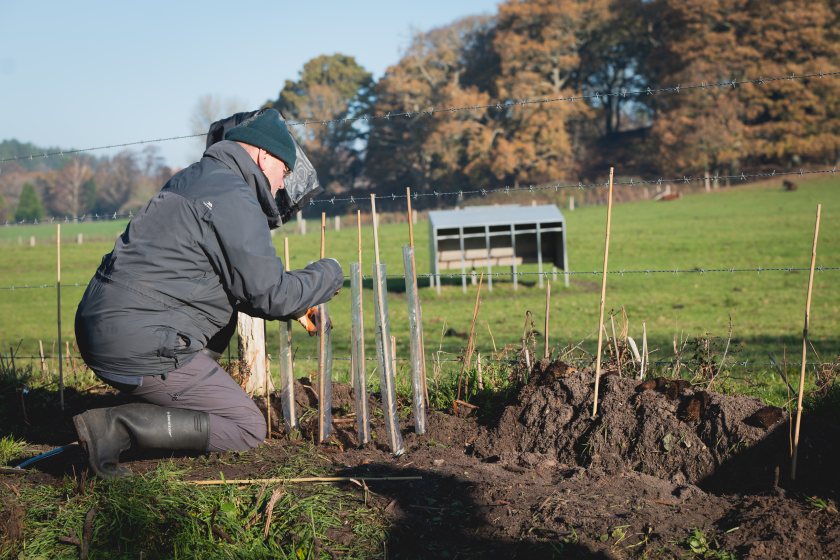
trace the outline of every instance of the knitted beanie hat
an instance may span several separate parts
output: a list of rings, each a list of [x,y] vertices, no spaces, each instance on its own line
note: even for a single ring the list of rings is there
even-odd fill
[[[277,110],[273,109],[268,109],[258,113],[253,117],[230,129],[225,135],[226,140],[238,141],[264,149],[275,157],[285,162],[290,170],[294,168],[296,157],[295,144],[287,127]]]

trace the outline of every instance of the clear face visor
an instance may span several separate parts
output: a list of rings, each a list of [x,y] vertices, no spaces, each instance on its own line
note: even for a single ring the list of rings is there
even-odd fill
[[[282,222],[284,223],[290,220],[298,210],[302,209],[309,201],[322,190],[314,167],[296,139],[292,136],[296,152],[296,162],[291,174],[284,180],[284,188],[278,191],[275,198]],[[219,141],[223,140],[227,131],[258,114],[263,110],[239,113],[215,122],[211,125],[207,135],[206,147],[209,147]]]
[[[292,173],[284,180],[284,188],[277,193],[276,200],[284,195],[288,198],[288,201],[277,201],[281,214],[282,221],[285,223],[288,219],[284,214],[284,207],[287,202],[292,213],[300,209],[322,190],[313,165],[297,141],[293,136],[296,153],[296,161]]]

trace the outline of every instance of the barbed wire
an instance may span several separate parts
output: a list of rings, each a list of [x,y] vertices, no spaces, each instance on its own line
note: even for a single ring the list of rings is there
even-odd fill
[[[607,274],[613,276],[662,274],[678,274],[751,273],[782,272],[786,273],[803,272],[808,272],[811,268],[769,266],[767,267],[741,268],[732,267],[728,268],[650,269],[629,269],[609,270]],[[532,277],[590,276],[600,276],[604,272],[599,270],[587,271],[546,271],[486,272],[477,269],[473,272],[437,274],[431,273],[417,275],[418,280],[430,280],[435,279],[458,280],[473,276],[477,279],[480,275],[489,278]],[[57,284],[23,284],[17,285],[0,286],[0,290],[7,291],[34,289],[55,289]],[[840,271],[840,267],[830,267],[820,266],[815,268],[815,272],[835,272]],[[61,288],[76,287],[86,287],[88,283],[62,283]],[[388,275],[387,280],[406,280],[404,275]],[[373,276],[362,275],[363,280],[374,280]],[[352,280],[351,276],[343,276],[344,281]]]
[[[612,185],[639,187],[653,185],[660,187],[672,184],[686,184],[704,182],[738,181],[743,182],[754,179],[769,179],[788,176],[835,175],[840,171],[836,166],[829,169],[810,170],[800,169],[795,171],[744,173],[729,175],[700,176],[684,175],[682,177],[614,180]],[[609,182],[579,183],[564,183],[560,182],[538,185],[491,187],[460,189],[456,191],[438,191],[432,187],[431,191],[410,193],[413,200],[430,197],[443,198],[454,197],[461,198],[475,196],[485,197],[494,194],[515,195],[545,191],[557,191],[564,189],[590,190],[608,187]],[[127,213],[99,214],[83,215],[76,218],[67,217],[61,218],[51,217],[40,222],[36,220],[30,221],[22,220],[14,222],[6,221],[2,227],[9,227],[64,223],[89,223],[133,218],[134,212]],[[369,204],[371,194],[375,194],[375,200],[405,200],[409,195],[395,193],[378,195],[370,192],[358,196],[336,197],[311,199],[309,205],[324,204],[332,204],[346,202],[353,204]]]
[[[2,227],[41,225],[60,223],[68,224],[71,223],[88,223],[110,221],[125,219],[132,219],[134,215],[133,210],[126,213],[109,213],[100,215],[98,214],[87,214],[76,217],[65,216],[64,218],[51,216],[40,221],[36,219],[31,221],[21,220],[10,222],[6,220]]]
[[[686,184],[709,181],[711,182],[730,181],[734,180],[744,182],[750,179],[767,179],[786,176],[802,176],[820,174],[835,174],[839,171],[836,166],[831,169],[811,170],[800,169],[796,171],[777,172],[774,170],[770,172],[731,175],[697,176],[684,175],[678,178],[634,179],[619,181],[613,180],[613,186],[642,186],[651,185]],[[432,188],[431,192],[411,192],[411,198],[415,200],[425,197],[434,197],[441,198],[455,196],[459,198],[479,195],[483,197],[494,194],[502,194],[506,195],[547,191],[553,191],[557,192],[561,189],[576,189],[583,190],[609,187],[609,181],[592,183],[555,183],[539,185],[515,186],[509,186],[490,188],[475,188],[463,190],[440,192]],[[348,202],[352,204],[370,203],[370,193],[358,196],[322,198],[310,200],[310,207],[319,204],[334,204],[338,202]],[[375,195],[376,200],[395,200],[406,199],[409,195],[393,193],[386,195]]]
[[[597,91],[571,96],[528,98],[467,106],[429,107],[424,110],[392,112],[322,120],[314,119],[287,121],[287,125],[307,127],[313,125],[324,126],[335,124],[349,124],[361,121],[371,121],[451,114],[468,111],[496,110],[500,112],[516,107],[567,102],[575,102],[614,97],[629,97],[652,96],[664,94],[678,94],[684,91],[701,90],[717,88],[734,89],[746,85],[762,86],[774,82],[837,77],[840,71],[820,72],[801,74],[793,73],[781,76],[760,77],[753,79],[713,81],[703,81],[693,84],[664,87],[649,87],[633,90],[622,89],[607,91]],[[63,150],[14,156],[0,159],[0,164],[53,157],[60,157],[94,151],[128,147],[145,144],[204,137],[206,133],[201,133],[119,143],[86,148]]]

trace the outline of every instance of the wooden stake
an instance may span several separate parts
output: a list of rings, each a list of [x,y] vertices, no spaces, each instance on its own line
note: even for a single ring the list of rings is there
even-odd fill
[[[791,469],[791,480],[795,480],[796,478],[799,438],[800,434],[800,427],[803,405],[807,352],[807,344],[810,316],[810,309],[812,298],[813,284],[821,211],[821,204],[818,204],[816,214],[816,221],[811,256],[810,268],[805,311],[800,379],[799,386],[797,404],[797,411],[793,444],[793,453]]]
[[[613,183],[614,168],[610,167],[607,216],[605,240],[604,260],[599,315],[599,324],[598,331],[599,335],[597,347],[595,380],[593,410],[592,416],[596,418],[598,407],[599,385],[601,369],[601,356],[603,341],[603,325],[608,264],[609,245],[611,226],[611,215]]]
[[[58,342],[59,356],[62,341],[61,330],[61,241],[60,226],[60,222],[57,226],[57,281],[56,285],[57,291],[57,320]],[[59,370],[59,382],[60,404],[60,408],[63,412],[65,408],[64,393],[64,388],[63,365],[60,355],[58,360]]]
[[[245,485],[268,484],[280,484],[332,482],[383,481],[405,481],[422,480],[421,476],[405,476],[403,477],[316,477],[282,478],[244,479],[234,479],[226,480],[222,479],[212,480],[201,480],[189,481],[190,484],[202,486],[217,485]]]
[[[547,282],[546,285],[545,320],[544,325],[544,360],[548,360],[550,356],[549,353],[549,324],[550,312],[551,290],[551,282]]]

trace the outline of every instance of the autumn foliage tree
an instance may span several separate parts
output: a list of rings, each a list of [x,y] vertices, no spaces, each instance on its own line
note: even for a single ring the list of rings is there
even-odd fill
[[[319,122],[295,127],[295,133],[302,142],[318,172],[321,183],[332,191],[341,191],[353,187],[361,171],[361,155],[360,144],[365,139],[366,131],[363,126],[352,119],[370,111],[370,97],[373,86],[372,75],[356,62],[353,57],[341,54],[317,56],[305,64],[297,81],[287,80],[277,99],[271,104],[291,121],[332,121],[325,124]]]
[[[483,176],[489,164],[489,156],[496,126],[487,109],[446,113],[430,113],[431,108],[486,105],[491,101],[488,93],[465,82],[464,76],[474,68],[468,59],[475,43],[483,39],[489,22],[488,18],[472,17],[457,21],[447,26],[416,34],[399,63],[388,68],[376,87],[375,113],[386,117],[372,121],[366,161],[368,175],[378,188],[397,192],[408,186],[420,191],[429,190],[437,186],[451,188],[468,180],[477,180]]]
[[[837,159],[840,134],[836,125],[840,84],[836,79],[814,79],[770,81],[762,84],[715,88],[661,97],[657,103],[653,132],[660,144],[660,155],[665,168],[701,172],[705,170],[735,172],[744,165],[797,165],[803,161],[833,161]],[[653,7],[659,18],[652,22],[652,33],[662,44],[651,52],[647,64],[652,75],[662,84],[708,83],[836,71],[840,62],[840,43],[836,29],[838,14],[829,0],[811,0],[771,2],[750,2],[746,0],[661,0]]]

